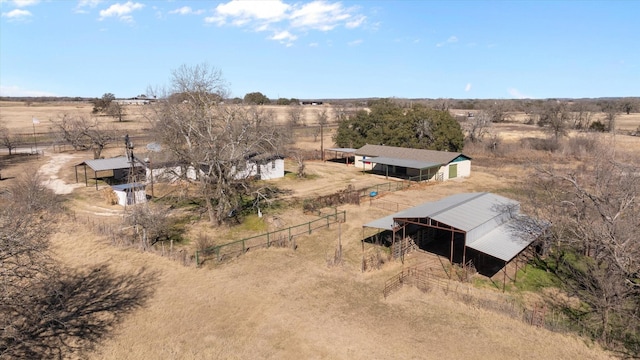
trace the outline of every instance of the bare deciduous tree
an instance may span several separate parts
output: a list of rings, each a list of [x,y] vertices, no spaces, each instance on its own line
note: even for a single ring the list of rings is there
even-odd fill
[[[301,126],[305,125],[304,114],[304,110],[302,106],[298,104],[291,104],[287,110],[288,122],[288,126],[293,127]]]
[[[247,164],[247,159],[256,154],[277,152],[281,142],[281,134],[266,114],[249,108],[232,105],[221,104],[216,100],[227,92],[226,84],[219,71],[206,65],[199,65],[194,67],[183,66],[172,74],[172,93],[179,92],[186,98],[180,102],[171,101],[170,96],[156,103],[152,120],[159,138],[168,150],[172,152],[178,161],[195,169],[198,176],[197,182],[200,194],[205,200],[210,221],[215,224],[219,224],[240,205],[242,195],[248,192],[250,179],[242,174]]]
[[[105,111],[107,115],[112,117],[116,119],[120,122],[122,122],[125,115],[126,115],[125,110],[125,106],[117,101],[113,101],[106,109]]]
[[[3,146],[7,148],[9,152],[9,155],[12,155],[12,151],[15,150],[22,141],[22,139],[17,135],[12,133],[7,127],[1,126],[0,129],[0,142]]]
[[[640,179],[637,166],[632,163],[617,162],[607,157],[607,151],[598,151],[598,156],[590,158],[589,162],[577,169],[538,168],[538,176],[527,183],[532,186],[526,190],[532,195],[532,211],[537,211],[537,216],[553,224],[543,246],[549,249],[549,257],[541,260],[559,276],[565,290],[582,301],[583,306],[571,309],[570,314],[605,344],[635,342],[636,352],[640,341],[635,335],[640,329],[639,313],[640,307],[640,242],[637,237],[640,226]]]
[[[87,270],[67,269],[53,259],[48,249],[50,235],[56,230],[55,221],[60,214],[59,201],[53,193],[42,185],[42,180],[34,171],[17,178],[14,184],[0,196],[0,359],[70,358],[73,353],[80,354],[90,349],[111,330],[123,315],[141,306],[152,293],[155,275],[143,270],[134,274],[115,274],[106,266],[97,266]]]
[[[567,136],[568,123],[570,116],[566,103],[558,101],[548,101],[538,111],[538,125],[547,129],[549,133],[551,133],[556,143],[558,143],[561,137]]]
[[[115,130],[101,126],[96,118],[88,118],[84,116],[65,113],[60,116],[57,121],[52,121],[52,128],[57,133],[59,140],[72,146],[76,150],[92,150],[94,153],[94,159],[100,158],[103,149],[109,144],[115,141],[117,137]]]
[[[484,137],[488,134],[492,123],[490,115],[486,111],[481,111],[473,117],[468,118],[468,122],[466,128],[466,138],[473,143],[482,142]]]

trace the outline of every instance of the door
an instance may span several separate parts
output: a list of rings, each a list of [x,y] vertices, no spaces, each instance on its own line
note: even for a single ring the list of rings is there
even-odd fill
[[[456,178],[457,176],[457,164],[450,164],[449,167],[449,179]]]

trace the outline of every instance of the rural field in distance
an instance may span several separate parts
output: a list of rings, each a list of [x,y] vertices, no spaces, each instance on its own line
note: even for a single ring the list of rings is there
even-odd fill
[[[51,123],[58,121],[65,112],[90,116],[92,105],[87,102],[50,102],[26,104],[18,101],[0,101],[0,124],[23,139],[14,156],[0,149],[1,173],[0,189],[8,188],[22,174],[38,168],[44,184],[61,195],[67,214],[62,216],[51,241],[54,257],[66,266],[79,269],[102,264],[117,274],[133,276],[144,268],[151,291],[142,305],[127,313],[81,358],[102,359],[178,359],[215,358],[236,359],[259,358],[282,359],[449,359],[472,358],[513,359],[607,359],[615,356],[584,336],[535,326],[515,313],[522,307],[536,308],[544,297],[558,295],[541,291],[534,292],[517,282],[509,281],[503,293],[501,272],[492,279],[479,277],[469,282],[446,280],[424,292],[408,285],[384,298],[385,282],[406,268],[422,265],[429,260],[419,253],[411,253],[403,260],[385,261],[379,268],[362,272],[362,254],[375,252],[375,245],[361,242],[373,233],[361,225],[399,210],[462,192],[491,192],[524,201],[521,188],[530,178],[536,164],[558,164],[578,168],[591,157],[571,150],[547,151],[530,146],[523,139],[545,139],[549,134],[535,124],[528,124],[525,112],[512,112],[508,121],[492,124],[488,132],[500,140],[498,152],[485,145],[468,143],[461,152],[473,159],[471,177],[454,181],[418,183],[403,190],[387,192],[374,201],[366,198],[359,204],[339,205],[335,211],[346,211],[346,221],[296,238],[295,247],[250,249],[242,255],[221,263],[209,256],[196,268],[194,256],[199,237],[208,236],[215,245],[315,220],[319,215],[302,212],[302,201],[353,187],[361,190],[394,182],[384,176],[365,173],[341,162],[306,159],[307,179],[294,177],[299,165],[291,158],[285,159],[286,177],[268,182],[283,192],[282,206],[262,209],[265,216],[247,215],[245,224],[227,224],[214,228],[206,220],[191,213],[184,225],[184,242],[174,244],[158,244],[144,252],[137,245],[116,241],[105,229],[124,227],[123,216],[128,209],[106,203],[103,192],[76,180],[76,165],[93,157],[92,151],[76,151],[53,140]],[[337,130],[334,108],[328,104],[304,107],[305,124],[293,129],[295,148],[311,153],[333,147],[333,137]],[[640,113],[619,114],[616,121],[617,133],[568,131],[566,140],[583,137],[615,150],[617,158],[640,162],[640,136],[630,135],[640,129]],[[123,123],[103,115],[98,121],[113,127],[122,137],[127,133],[143,142],[135,145],[144,157],[151,127],[144,106],[128,105]],[[265,105],[260,109],[271,112],[277,124],[287,123],[287,106]],[[159,206],[177,190],[170,185],[157,184],[155,197]],[[103,150],[104,158],[124,155],[124,147],[119,139]],[[317,115],[324,110],[330,119],[320,139]],[[341,263],[331,266],[339,243],[341,247]],[[19,155],[37,146],[43,155]],[[188,209],[171,209],[171,214],[183,217]],[[450,109],[451,115],[466,114],[468,110]],[[507,269],[508,277],[515,277],[515,267]],[[606,115],[596,113],[593,120]]]

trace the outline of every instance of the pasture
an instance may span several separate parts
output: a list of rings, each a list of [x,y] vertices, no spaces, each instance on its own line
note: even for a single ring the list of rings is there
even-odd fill
[[[479,305],[492,299],[502,299],[507,303],[535,301],[536,296],[513,288],[505,295],[495,286],[474,287],[458,282],[447,289],[435,288],[425,293],[407,286],[385,299],[382,293],[385,281],[406,267],[420,265],[423,260],[419,255],[409,255],[404,264],[399,261],[386,262],[379,270],[361,272],[364,234],[362,224],[394,212],[388,209],[407,207],[462,192],[488,191],[511,197],[529,176],[534,162],[575,162],[571,153],[551,153],[522,146],[521,139],[545,137],[540,128],[518,122],[493,125],[491,132],[502,138],[501,153],[492,152],[482,145],[470,146],[461,152],[473,157],[471,177],[457,181],[415,184],[406,190],[384,194],[379,200],[390,207],[377,207],[365,200],[359,205],[343,205],[338,208],[347,212],[345,222],[296,239],[297,249],[283,248],[257,249],[223,263],[208,261],[197,269],[192,261],[177,261],[153,251],[142,252],[135,246],[115,246],[109,238],[96,232],[90,224],[116,225],[121,223],[124,210],[116,205],[107,205],[99,191],[76,183],[73,165],[92,157],[90,152],[45,150],[44,156],[32,157],[25,161],[10,161],[3,152],[2,187],[10,183],[12,177],[34,168],[40,169],[52,189],[71,189],[65,198],[67,208],[80,220],[62,223],[52,242],[55,256],[67,265],[78,268],[104,263],[118,272],[131,273],[145,267],[157,274],[153,295],[144,307],[131,314],[87,357],[98,359],[189,359],[206,358],[244,359],[251,358],[288,359],[436,359],[480,358],[503,359],[608,359],[610,355],[591,342],[575,335],[552,332]],[[290,176],[272,181],[272,185],[287,191],[282,200],[284,204],[296,204],[306,198],[333,193],[351,186],[360,189],[394,181],[336,162],[315,160],[306,162],[308,178],[300,179]],[[260,232],[299,224],[314,218],[298,206],[286,206],[267,208],[258,229],[228,225],[214,229],[203,219],[191,219],[185,236],[192,239],[205,233],[219,243]],[[0,122],[13,131],[27,136],[33,132],[32,117],[40,119],[35,132],[47,133],[47,122],[68,111],[90,115],[92,105],[85,103],[38,103],[0,102]],[[640,126],[640,113],[619,116],[620,135],[587,134],[615,147],[622,156],[639,156],[640,137],[624,135]],[[307,126],[296,129],[296,146],[305,150],[319,150],[320,140],[314,130],[318,113],[325,106],[309,106],[304,109]],[[120,132],[145,132],[149,127],[142,107],[129,106],[127,120],[121,123],[103,116],[99,121],[111,123]],[[287,121],[286,106],[265,106],[280,124]],[[328,266],[340,241],[344,258],[340,266]],[[196,241],[187,241],[178,248],[189,258],[196,249]],[[331,121],[324,138],[324,147],[331,147],[336,125]],[[120,143],[106,149],[105,156],[121,155]],[[289,173],[296,173],[296,164],[288,158],[284,166]],[[160,196],[172,190],[158,186]],[[372,244],[365,251],[374,251]],[[572,132],[569,137],[582,136]]]

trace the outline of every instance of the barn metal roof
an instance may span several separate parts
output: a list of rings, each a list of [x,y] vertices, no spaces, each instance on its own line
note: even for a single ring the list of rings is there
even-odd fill
[[[482,237],[471,243],[467,243],[466,246],[499,259],[507,262],[511,260],[534,241],[536,237],[534,234],[527,234],[518,230],[513,221],[509,221],[497,227]]]
[[[121,156],[122,157],[117,157],[105,159],[100,159],[86,160],[76,166],[86,165],[95,171],[113,170],[118,169],[123,169],[130,168],[131,165],[127,157]],[[136,167],[142,167],[142,164],[139,163],[139,161],[134,162]]]
[[[465,193],[451,196],[435,202],[429,202],[367,223],[362,227],[371,227],[380,229],[391,230],[397,225],[397,219],[424,218],[430,218],[468,233],[480,227],[484,227],[486,234],[479,233],[478,238],[471,242],[466,241],[466,246],[508,262],[531,243],[536,238],[531,234],[526,234],[517,230],[514,219],[523,215],[517,215],[519,202],[491,193]]]
[[[442,165],[441,163],[429,162],[415,160],[411,160],[385,157],[377,157],[369,159],[365,159],[365,162],[369,160],[378,164],[389,165],[410,168],[416,169],[420,169],[420,170],[429,168],[438,167]]]

